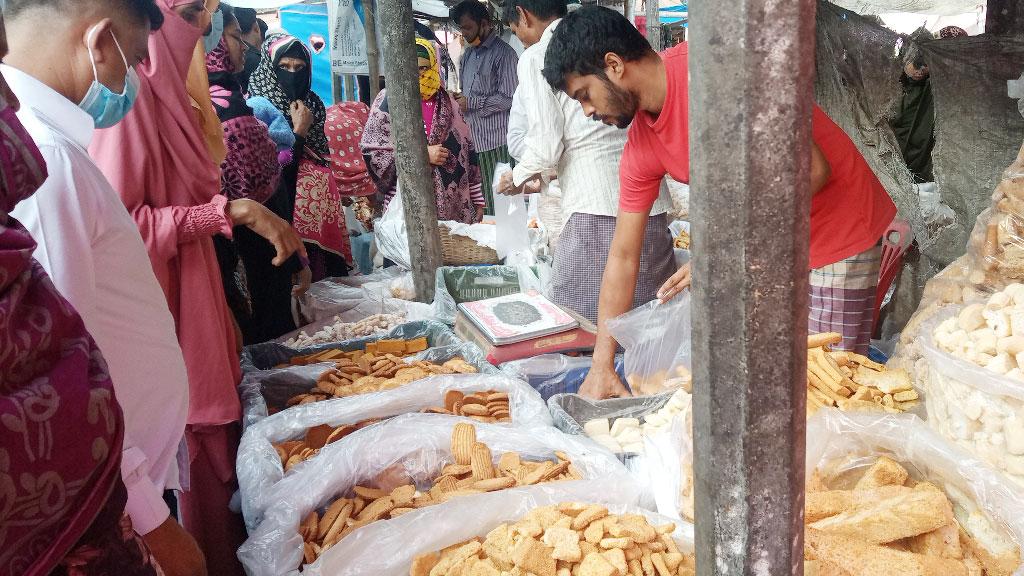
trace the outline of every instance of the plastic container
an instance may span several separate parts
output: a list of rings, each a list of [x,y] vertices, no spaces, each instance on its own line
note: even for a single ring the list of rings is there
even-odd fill
[[[590,420],[602,418],[612,421],[619,418],[641,418],[662,408],[672,397],[675,392],[668,392],[654,396],[621,398],[601,400],[591,400],[575,394],[560,394],[550,397],[547,402],[555,427],[568,434],[579,435],[585,434],[583,426]]]
[[[461,267],[440,267],[436,273],[434,305],[434,315],[437,319],[454,326],[458,304],[509,295],[532,289],[540,291],[540,282],[533,268],[522,266],[463,266]]]

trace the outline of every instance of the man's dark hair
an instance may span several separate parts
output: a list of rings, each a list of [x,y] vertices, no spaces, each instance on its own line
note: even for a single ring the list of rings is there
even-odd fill
[[[261,38],[265,39],[269,28],[269,26],[262,18],[257,18],[257,22],[259,26],[261,33]]]
[[[505,0],[504,9],[504,20],[506,24],[517,24],[520,18],[517,7],[531,13],[539,19],[545,21],[564,17],[567,12],[567,8],[565,0]]]
[[[234,7],[234,13],[235,17],[238,22],[239,26],[243,33],[246,33],[252,30],[257,21],[257,13],[255,9],[249,8]]]
[[[477,0],[464,0],[450,10],[450,18],[455,24],[459,23],[463,16],[467,15],[473,20],[479,23],[490,19],[490,15],[485,5]]]
[[[4,10],[5,17],[12,20],[34,9],[43,9],[49,14],[81,10],[82,6],[82,0],[6,0],[6,6]],[[161,27],[164,21],[164,16],[154,0],[92,0],[102,2],[110,6],[111,10],[125,10],[140,21],[148,21],[151,30],[156,31]]]
[[[586,6],[567,15],[555,30],[546,53],[543,75],[553,88],[564,91],[566,86],[566,76],[572,74],[580,76],[595,75],[605,78],[605,55],[612,52],[626,61],[636,61],[655,53],[646,39],[625,17],[611,9],[597,6]]]

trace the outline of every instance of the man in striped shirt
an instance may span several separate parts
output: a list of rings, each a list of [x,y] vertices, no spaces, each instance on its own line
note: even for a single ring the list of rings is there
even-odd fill
[[[463,91],[457,98],[469,125],[478,154],[487,214],[493,214],[493,199],[492,184],[496,163],[511,163],[506,142],[506,136],[512,99],[518,82],[517,67],[518,58],[514,49],[501,39],[495,30],[486,6],[477,0],[465,0],[451,9],[450,17],[459,28],[469,46],[460,61],[460,77]]]

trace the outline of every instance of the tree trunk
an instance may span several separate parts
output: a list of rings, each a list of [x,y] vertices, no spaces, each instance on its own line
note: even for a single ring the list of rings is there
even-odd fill
[[[395,147],[396,166],[402,198],[413,276],[417,297],[422,302],[432,302],[436,269],[442,264],[442,253],[440,240],[432,169],[429,165],[421,104],[412,10],[410,0],[381,0],[378,14],[381,24],[378,28],[382,39],[388,103],[391,116],[392,137]]]
[[[364,12],[365,22],[366,51],[368,64],[368,74],[370,90],[370,96],[369,101],[373,102],[380,90],[380,67],[376,25],[376,9],[374,0],[364,0],[363,8]]]

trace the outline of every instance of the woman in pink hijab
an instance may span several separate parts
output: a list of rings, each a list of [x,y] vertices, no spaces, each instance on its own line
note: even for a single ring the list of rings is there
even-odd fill
[[[212,237],[218,234],[231,238],[233,226],[246,226],[270,241],[276,249],[275,265],[281,265],[296,252],[305,257],[301,242],[290,225],[257,202],[247,199],[229,200],[221,194],[219,165],[210,156],[194,107],[199,106],[186,92],[186,79],[196,44],[209,25],[210,15],[202,0],[156,0],[166,18],[163,27],[149,37],[149,57],[137,67],[141,82],[135,106],[127,117],[113,128],[97,131],[90,152],[135,219],[176,322],[178,336],[189,373],[190,407],[186,436],[190,467],[188,487],[179,500],[183,526],[195,537],[206,556],[209,574],[227,575],[242,572],[234,552],[246,536],[241,518],[227,509],[235,487],[234,462],[239,436],[240,402],[235,388],[240,378],[235,333],[225,297]]]

